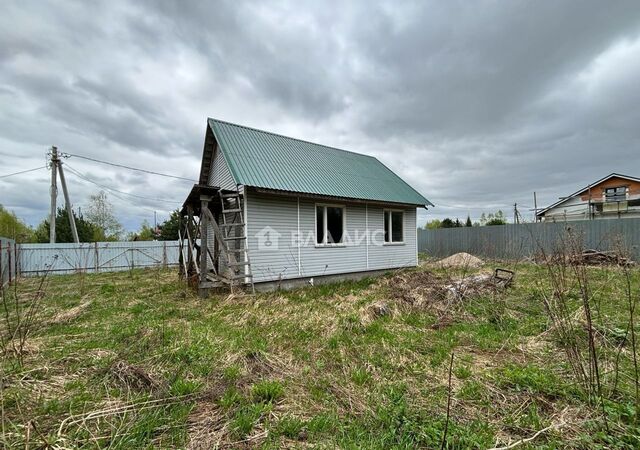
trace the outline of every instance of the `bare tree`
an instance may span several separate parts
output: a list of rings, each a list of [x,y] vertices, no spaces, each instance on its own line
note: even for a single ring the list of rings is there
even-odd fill
[[[117,219],[115,215],[113,206],[108,200],[106,192],[101,191],[98,193],[90,196],[90,203],[86,215],[88,220],[100,230],[103,236],[97,236],[95,240],[101,240],[105,239],[112,240],[119,240],[124,230],[122,225]]]

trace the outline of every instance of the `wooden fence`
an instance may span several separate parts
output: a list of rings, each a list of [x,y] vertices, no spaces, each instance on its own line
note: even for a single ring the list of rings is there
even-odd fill
[[[569,236],[580,241],[584,249],[592,249],[601,251],[614,250],[621,245],[636,260],[640,260],[640,218],[626,218],[622,219],[612,219],[573,221],[560,223],[546,222],[515,225],[511,224],[499,226],[468,227],[430,230],[418,229],[418,251],[437,257],[446,257],[461,251],[488,258],[503,259],[517,259],[533,256],[542,251],[549,253],[556,251],[568,240]]]

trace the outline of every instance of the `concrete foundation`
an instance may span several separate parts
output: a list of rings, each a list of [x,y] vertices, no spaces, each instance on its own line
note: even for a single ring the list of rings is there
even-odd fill
[[[382,270],[364,271],[320,276],[296,278],[265,282],[255,283],[255,288],[256,292],[271,292],[279,290],[287,290],[315,285],[327,284],[350,280],[358,280],[369,277],[373,277],[382,275],[391,271],[406,268],[406,267],[395,269],[392,268]]]

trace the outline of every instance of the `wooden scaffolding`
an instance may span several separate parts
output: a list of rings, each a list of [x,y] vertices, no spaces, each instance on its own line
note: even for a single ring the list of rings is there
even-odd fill
[[[253,278],[249,255],[243,201],[243,197],[239,191],[227,190],[205,185],[194,185],[181,210],[179,233],[179,265],[180,277],[187,280],[191,286],[197,287],[201,296],[207,296],[210,290],[247,291],[254,292]]]

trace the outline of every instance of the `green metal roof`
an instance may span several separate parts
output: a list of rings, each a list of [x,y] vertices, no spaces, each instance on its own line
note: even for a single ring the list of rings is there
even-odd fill
[[[237,184],[267,189],[376,201],[410,204],[425,206],[434,205],[374,157],[346,151],[210,118],[208,123]]]

